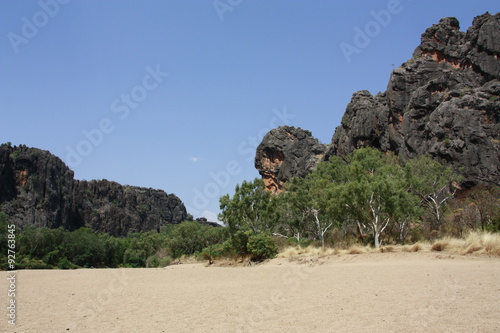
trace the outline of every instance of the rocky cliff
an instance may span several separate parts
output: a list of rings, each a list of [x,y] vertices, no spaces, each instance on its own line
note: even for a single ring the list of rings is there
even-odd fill
[[[184,205],[178,197],[160,190],[130,186],[124,186],[108,180],[78,181],[74,179],[74,173],[57,157],[46,151],[24,146],[14,147],[5,144],[0,146],[0,210],[10,215],[10,221],[20,227],[33,225],[39,227],[63,227],[71,230],[85,226],[97,231],[107,232],[115,236],[123,236],[133,232],[156,230],[167,223],[179,223],[188,217]]]
[[[462,166],[466,185],[471,186],[478,183],[500,183],[500,63],[500,13],[493,15],[487,13],[475,18],[471,27],[465,32],[459,31],[459,22],[454,18],[445,18],[422,33],[421,45],[416,48],[411,59],[392,72],[386,92],[374,96],[367,91],[355,92],[347,107],[340,126],[336,128],[330,145],[325,145],[326,152],[323,158],[325,160],[332,156],[342,156],[362,147],[369,146],[385,151],[392,151],[408,159],[421,154],[430,154],[440,161]],[[272,146],[279,150],[279,145],[275,145],[271,135],[264,138],[257,151],[255,164],[261,175],[270,183],[280,180],[265,168],[266,155],[261,150]],[[291,173],[286,176],[300,176],[308,171],[304,168]],[[308,148],[301,152],[295,151],[288,156],[307,154]],[[275,163],[274,170],[279,169],[281,164],[289,163],[286,158],[280,163]],[[296,144],[297,149],[302,149],[300,144]]]
[[[321,161],[326,151],[326,147],[313,137],[311,132],[296,127],[282,126],[267,133],[258,147],[255,160],[255,166],[259,171],[263,179],[268,190],[274,192],[280,192],[284,183],[289,179],[295,176],[304,176],[316,167],[317,163]]]

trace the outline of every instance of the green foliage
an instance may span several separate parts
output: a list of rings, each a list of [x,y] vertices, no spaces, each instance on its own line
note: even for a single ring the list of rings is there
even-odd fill
[[[20,150],[16,150],[10,154],[10,158],[15,162],[17,159],[20,153]]]
[[[420,204],[428,210],[433,215],[434,219],[430,224],[431,230],[437,230],[441,227],[443,215],[448,201],[453,197],[457,189],[457,185],[463,178],[453,169],[440,163],[428,155],[422,155],[408,161],[405,167],[407,181],[410,187],[410,191],[420,198]]]
[[[168,236],[168,247],[170,248],[172,256],[175,258],[185,255],[190,255],[200,251],[205,247],[205,240],[203,237],[203,231],[207,229],[198,222],[196,221],[185,221],[177,225],[171,225],[163,230]]]
[[[78,266],[71,263],[67,258],[64,258],[60,260],[57,265],[57,268],[62,269],[73,269],[78,268]]]
[[[264,234],[256,234],[258,235],[253,235],[248,238],[248,242],[247,246],[248,250],[252,257],[252,260],[260,261],[273,258],[277,255],[278,251],[278,247],[274,240],[271,236]]]
[[[247,248],[249,237],[251,234],[251,232],[247,231],[248,232],[238,231],[232,235],[229,241],[226,245],[226,250],[234,255],[239,256],[245,256],[249,254],[248,247]]]
[[[18,243],[24,245],[17,251],[18,261],[18,268],[28,268],[32,269],[47,268],[71,269],[81,267],[163,267],[169,264],[173,259],[186,255],[192,255],[206,249],[214,247],[220,249],[224,242],[229,242],[229,234],[226,228],[219,228],[201,224],[196,221],[186,221],[180,224],[169,225],[162,229],[160,233],[155,231],[129,234],[127,238],[117,238],[104,233],[97,233],[87,228],[81,228],[75,231],[69,231],[61,228],[55,229],[31,227],[20,231],[17,239]],[[0,212],[0,236],[5,239],[7,232],[7,215]],[[229,253],[230,246],[224,245],[224,253]],[[7,242],[3,242],[0,246],[4,247]],[[7,251],[0,253],[1,258]],[[7,269],[4,264],[0,269]]]
[[[369,148],[362,148],[342,159],[334,156],[330,161],[319,164],[317,169],[305,178],[292,180],[286,188],[286,192],[279,195],[280,207],[286,209],[279,215],[285,218],[286,223],[282,231],[292,236],[319,240],[324,247],[326,237],[331,227],[338,228],[348,225],[355,225],[363,232],[368,232],[373,236],[374,246],[379,246],[382,233],[390,226],[400,220],[408,219],[418,215],[418,198],[408,191],[409,187],[404,169],[393,155],[386,155],[375,149]]]
[[[200,252],[198,257],[203,260],[207,260],[212,261],[215,259],[224,257],[228,257],[232,256],[231,247],[228,243],[218,243],[211,246],[205,248]]]
[[[257,178],[252,182],[243,181],[241,185],[236,185],[235,193],[231,199],[228,194],[220,198],[220,207],[222,212],[219,217],[229,228],[231,233],[241,230],[249,230],[254,233],[258,233],[263,230],[269,230],[273,228],[272,205],[271,194],[266,189],[263,180]]]

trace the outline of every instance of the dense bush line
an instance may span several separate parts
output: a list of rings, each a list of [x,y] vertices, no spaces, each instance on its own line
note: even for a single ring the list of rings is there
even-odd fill
[[[133,267],[163,267],[183,256],[191,256],[212,262],[214,258],[223,257],[248,257],[254,260],[260,260],[277,255],[277,247],[272,238],[265,235],[258,235],[230,238],[227,228],[205,225],[195,221],[186,221],[180,224],[168,225],[159,232],[154,231],[142,233],[130,234],[125,238],[117,238],[104,233],[97,233],[87,228],[81,228],[75,231],[69,231],[62,228],[55,229],[43,228],[29,228],[25,230],[16,230],[16,269],[49,269],[53,268],[68,269],[76,268]],[[0,269],[7,269],[7,236],[8,216],[0,212],[0,251]]]

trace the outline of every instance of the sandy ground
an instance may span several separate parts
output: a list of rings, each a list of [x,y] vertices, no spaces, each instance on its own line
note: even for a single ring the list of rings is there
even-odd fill
[[[203,264],[186,264],[157,269],[103,269],[18,271],[16,277],[16,326],[9,325],[6,306],[9,300],[6,282],[11,273],[1,272],[1,332],[254,332],[500,332],[500,258],[452,256],[441,253],[378,253],[370,254],[284,259],[277,259],[252,267],[207,267]]]

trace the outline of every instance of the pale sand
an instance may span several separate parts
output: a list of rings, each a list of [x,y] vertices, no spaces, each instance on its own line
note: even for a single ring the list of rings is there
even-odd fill
[[[16,326],[7,325],[6,294],[6,277],[11,273],[1,272],[1,332],[246,332],[500,332],[500,258],[452,256],[442,253],[376,253],[370,254],[302,258],[298,260],[278,259],[252,267],[207,267],[203,264],[183,264],[160,269],[102,269],[17,271],[17,317]]]

